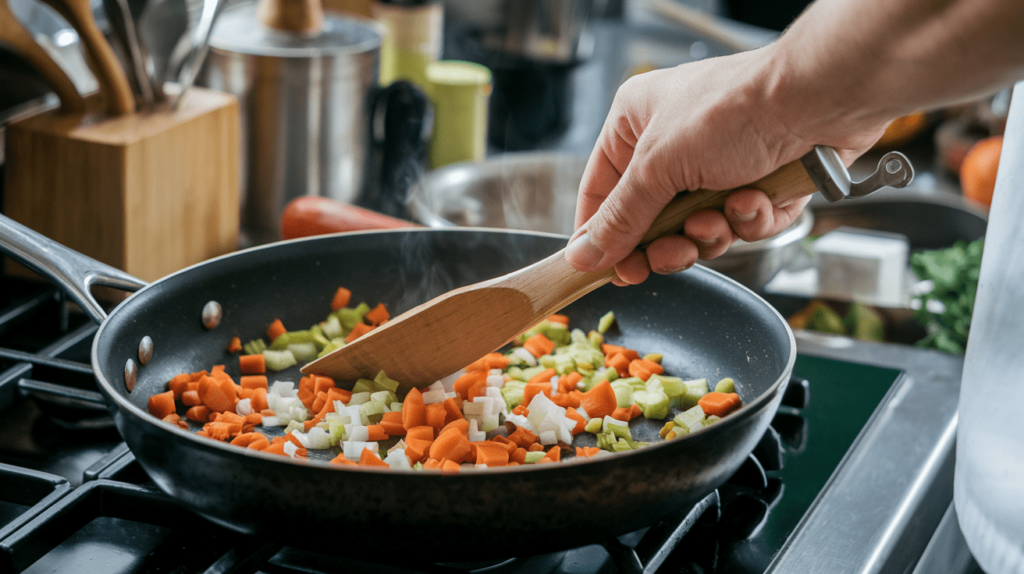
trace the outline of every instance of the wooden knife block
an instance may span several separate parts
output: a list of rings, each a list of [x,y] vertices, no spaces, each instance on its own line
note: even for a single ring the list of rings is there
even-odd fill
[[[230,95],[193,87],[175,112],[165,109],[119,117],[100,117],[94,112],[67,115],[54,110],[9,125],[6,135],[6,178],[4,211],[8,216],[65,245],[150,282],[189,265],[238,249],[239,237],[240,135],[238,102]]]

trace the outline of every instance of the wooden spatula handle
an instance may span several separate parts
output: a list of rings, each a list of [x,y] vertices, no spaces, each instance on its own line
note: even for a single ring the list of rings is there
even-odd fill
[[[323,27],[324,15],[321,0],[259,0],[257,7],[257,15],[261,23],[271,28],[308,35],[319,33]]]
[[[723,209],[727,196],[735,190],[714,191],[710,190],[699,190],[694,192],[682,193],[672,200],[655,220],[650,229],[641,240],[641,245],[645,245],[662,236],[679,231],[689,215],[696,211],[704,209]],[[796,199],[810,195],[819,191],[799,159],[779,168],[770,174],[744,187],[752,187],[765,192],[769,197],[774,205],[781,205]]]

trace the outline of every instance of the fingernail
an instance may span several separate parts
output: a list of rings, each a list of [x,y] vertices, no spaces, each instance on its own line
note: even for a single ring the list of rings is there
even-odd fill
[[[596,269],[604,257],[604,252],[593,243],[589,235],[585,233],[577,238],[568,245],[566,249],[566,257],[568,261],[576,266],[591,270]]]
[[[718,244],[718,238],[714,238],[709,240],[699,239],[694,239],[694,241],[705,247],[712,247]]]
[[[739,211],[733,213],[733,217],[738,220],[744,222],[748,222],[753,220],[757,215],[757,210],[747,213],[737,212]]]

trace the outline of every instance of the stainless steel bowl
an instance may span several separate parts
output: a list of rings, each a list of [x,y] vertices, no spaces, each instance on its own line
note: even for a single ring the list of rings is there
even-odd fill
[[[570,235],[573,231],[577,192],[587,161],[586,157],[548,152],[527,152],[501,155],[483,162],[455,164],[430,172],[412,189],[410,206],[414,218],[432,228],[452,225],[532,230]],[[756,290],[764,286],[800,249],[800,241],[808,236],[815,221],[811,210],[807,209],[788,229],[773,238],[751,243],[739,241],[720,257],[702,264],[719,271]]]

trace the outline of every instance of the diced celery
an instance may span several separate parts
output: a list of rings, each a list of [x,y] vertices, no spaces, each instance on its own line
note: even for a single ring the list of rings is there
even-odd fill
[[[584,430],[591,433],[596,434],[602,432],[603,423],[602,419],[598,418],[592,418],[586,423]]]
[[[617,381],[610,384],[615,393],[617,401],[617,407],[630,407],[634,402],[632,386],[627,383]]]
[[[397,397],[394,392],[389,390],[375,392],[370,394],[371,401],[376,401],[380,403],[385,406],[398,401]]]
[[[330,422],[328,427],[330,446],[336,446],[341,441],[345,440],[346,436],[345,428],[344,424],[334,422]]]
[[[543,334],[557,345],[564,345],[569,343],[571,339],[570,332],[564,324],[551,322],[546,319],[528,330],[516,339],[520,344],[524,342],[531,337],[539,333]]]
[[[656,380],[660,382],[665,393],[673,403],[673,406],[680,406],[682,397],[685,390],[684,382],[681,378],[662,375],[652,375],[648,381]]]
[[[290,350],[276,351],[268,349],[261,352],[264,356],[266,368],[275,371],[280,371],[297,364],[296,359]]]
[[[555,357],[552,355],[545,355],[538,358],[539,366],[544,368],[542,369],[555,368]]]
[[[361,415],[365,415],[366,419],[370,421],[371,424],[379,423],[385,411],[385,404],[379,401],[371,400],[360,405],[360,411]]]
[[[704,427],[705,414],[703,410],[700,406],[695,406],[675,416],[673,420],[678,427],[682,427],[687,432],[693,432]],[[679,432],[677,428],[677,434]]]
[[[735,392],[735,386],[733,378],[724,378],[715,385],[714,391],[722,393],[731,393]]]
[[[570,331],[570,342],[573,344],[589,344],[586,333],[580,329],[575,328]]]
[[[557,374],[564,375],[576,370],[576,362],[571,355],[565,354],[555,356],[554,367]]]
[[[393,412],[401,412],[403,403],[399,402],[392,402],[389,408]]]
[[[610,432],[602,432],[597,434],[597,446],[604,450],[610,450],[617,440],[615,436]]]
[[[688,380],[683,382],[685,389],[682,395],[682,408],[689,408],[697,404],[700,398],[709,392],[707,379]]]
[[[610,445],[610,449],[614,452],[622,452],[636,448],[637,446],[636,442],[631,443],[625,440],[626,439],[619,438],[616,442]]]
[[[539,366],[522,369],[522,373],[521,380],[528,381],[538,374],[542,372],[548,368],[541,365],[537,365]]]
[[[523,369],[518,366],[511,366],[504,372],[507,374],[513,379],[518,380],[526,380],[523,376]]]
[[[604,343],[604,336],[600,333],[595,330],[591,330],[587,336],[588,342],[594,349],[600,350],[600,346]]]
[[[293,420],[288,423],[289,424],[285,427],[284,432],[286,435],[291,433],[293,430],[297,430],[300,432],[305,432],[305,430],[303,422]]]
[[[504,384],[500,391],[506,405],[506,409],[510,411],[523,402],[524,396],[525,381],[509,381]]]
[[[648,360],[656,363],[661,364],[663,358],[663,354],[659,353],[649,353],[643,357],[644,360]]]
[[[352,389],[352,393],[368,393],[376,390],[374,388],[373,381],[369,379],[361,379],[363,378],[357,380]]]
[[[318,352],[315,344],[311,342],[305,343],[295,343],[287,345],[287,350],[291,352],[296,361],[304,363],[314,360],[317,356]]]
[[[663,419],[668,416],[670,405],[669,397],[663,392],[659,390],[650,390],[645,392],[641,391],[634,392],[634,399],[636,403],[642,410],[645,417],[649,419]]]
[[[382,369],[373,380],[374,391],[389,391],[393,393],[397,392],[400,385],[400,383],[388,377]]]
[[[266,343],[261,339],[256,339],[246,343],[243,347],[243,352],[248,355],[251,354],[260,354],[263,350],[267,349]]]
[[[337,318],[346,332],[350,331],[355,325],[363,321],[363,316],[370,310],[370,306],[364,302],[353,308],[342,308],[335,311],[334,314]]]
[[[613,367],[609,367],[595,373],[588,383],[587,390],[589,390],[598,384],[606,380],[610,382],[616,381],[619,377],[617,372]]]
[[[521,367],[527,364],[524,358],[516,353],[507,353],[505,357],[508,357],[509,362],[509,366],[506,372],[511,371],[511,369]]]
[[[339,338],[344,337],[344,330],[339,319],[336,315],[331,314],[321,326],[323,334],[329,339]]]
[[[323,357],[324,356],[343,346],[344,345],[343,340],[341,344],[337,343],[333,340],[332,340],[318,353],[317,358]]]
[[[525,463],[529,464],[533,464],[537,463],[542,459],[543,459],[546,453],[543,451],[532,451],[527,453],[525,459]]]
[[[330,344],[330,340],[325,334],[322,327],[318,324],[311,327],[309,331],[312,335],[314,345],[317,347],[318,351]]]
[[[615,317],[614,312],[610,311],[602,316],[599,321],[598,326],[598,333],[603,334],[607,332],[615,321]]]
[[[709,415],[711,416],[707,416],[704,422],[704,426],[708,426],[717,422],[721,420],[721,417],[720,417],[716,415]]]

